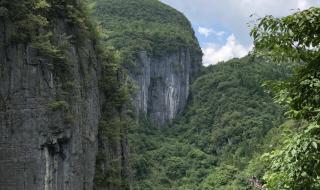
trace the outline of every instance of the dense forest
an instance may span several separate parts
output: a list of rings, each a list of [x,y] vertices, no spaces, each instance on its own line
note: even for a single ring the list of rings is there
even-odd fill
[[[162,56],[168,53],[177,51],[183,48],[193,48],[197,51],[201,51],[198,45],[198,42],[194,35],[190,22],[185,18],[183,14],[164,4],[156,0],[138,0],[134,1],[128,0],[98,0],[88,5],[94,8],[93,15],[98,21],[103,32],[104,41],[108,47],[112,47],[119,51],[124,62],[131,63],[135,61],[137,52],[141,51],[145,51],[155,56]]]
[[[305,10],[298,10],[291,15],[279,18],[270,15],[256,20],[251,32],[255,48],[247,56],[205,67],[201,66],[201,49],[191,24],[183,14],[157,0],[43,0],[9,1],[0,1],[0,176],[0,189],[15,190],[19,189],[72,190],[85,189],[108,190],[291,190],[320,190],[320,48],[320,8],[313,7]],[[160,124],[151,115],[153,110],[166,124]],[[178,109],[166,118],[160,113]],[[137,100],[144,106],[142,111],[136,105]],[[160,96],[166,96],[162,102]]]
[[[257,166],[258,163],[252,163],[263,151],[268,150],[270,145],[275,145],[277,139],[274,135],[279,133],[280,125],[284,123],[283,110],[280,106],[274,103],[271,96],[267,94],[261,85],[263,81],[284,80],[289,76],[290,68],[288,64],[277,64],[261,59],[256,60],[251,57],[246,57],[241,59],[236,59],[203,69],[202,73],[192,85],[191,90],[191,96],[186,110],[180,117],[161,129],[156,128],[146,122],[131,136],[134,154],[133,168],[135,172],[134,179],[135,189],[209,189],[251,189],[249,178],[253,175],[261,177],[262,167]],[[274,142],[270,143],[271,138],[275,138]],[[290,122],[283,125],[290,125]]]

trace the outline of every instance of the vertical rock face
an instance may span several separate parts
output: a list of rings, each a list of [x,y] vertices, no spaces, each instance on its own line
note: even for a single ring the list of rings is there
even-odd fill
[[[161,126],[172,119],[184,109],[188,97],[189,83],[198,71],[202,63],[202,53],[190,22],[183,14],[158,0],[96,0],[94,15],[106,32],[105,39],[106,44],[118,50],[123,58],[122,63],[128,70],[131,77],[136,85],[137,92],[133,99],[133,104],[138,115],[147,115],[149,119]]]
[[[0,177],[0,190],[89,190],[93,188],[93,181],[97,148],[97,135],[100,112],[98,81],[99,68],[93,48],[92,41],[84,39],[84,46],[71,45],[67,52],[67,60],[70,65],[69,77],[72,81],[72,88],[67,96],[61,86],[71,81],[63,81],[56,76],[60,73],[53,72],[54,63],[52,59],[43,57],[29,45],[15,43],[11,43],[8,37],[11,33],[12,23],[2,18],[0,24]],[[73,30],[62,20],[57,20],[53,28],[54,34],[58,36],[65,33],[73,36]]]
[[[134,100],[134,104],[138,113],[146,113],[152,121],[160,125],[172,119],[184,109],[188,98],[190,82],[195,75],[199,70],[201,66],[201,59],[202,55],[200,53],[196,54],[192,54],[188,49],[184,49],[177,52],[169,53],[167,55],[160,57],[156,57],[148,56],[146,52],[140,52],[138,56],[138,72],[131,73],[131,76],[136,83],[137,91]]]

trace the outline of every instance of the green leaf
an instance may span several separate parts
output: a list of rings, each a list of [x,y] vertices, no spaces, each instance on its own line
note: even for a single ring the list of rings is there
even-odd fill
[[[316,149],[318,149],[318,146],[316,142],[312,142],[312,146]]]

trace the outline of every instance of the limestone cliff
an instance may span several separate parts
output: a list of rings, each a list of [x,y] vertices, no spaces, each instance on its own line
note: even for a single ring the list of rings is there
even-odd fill
[[[0,33],[0,179],[0,190],[91,190],[93,186],[93,181],[97,148],[97,136],[100,113],[100,98],[98,85],[99,67],[97,60],[93,41],[86,37],[81,37],[81,44],[76,41],[77,35],[86,33],[86,29],[82,29],[78,24],[73,21],[66,7],[71,5],[74,11],[81,11],[77,3],[59,3],[53,0],[51,5],[43,3],[37,11],[32,1],[21,1],[1,2]],[[67,44],[64,50],[59,50],[61,46]],[[44,21],[39,24],[39,20]],[[46,22],[46,26],[41,25]]]
[[[160,57],[148,56],[145,51],[138,54],[137,64],[139,68],[140,72],[131,72],[131,76],[134,80],[137,87],[137,91],[133,101],[137,112],[142,113],[146,113],[151,120],[156,122],[158,125],[162,125],[166,122],[174,118],[175,116],[183,111],[189,95],[189,87],[192,79],[198,71],[201,65],[201,54],[192,54],[189,49],[182,49],[176,52],[170,52],[166,55]]]

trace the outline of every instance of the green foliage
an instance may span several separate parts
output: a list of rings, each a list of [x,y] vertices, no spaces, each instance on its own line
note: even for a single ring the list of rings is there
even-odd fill
[[[272,16],[267,16],[258,20],[258,24],[252,29],[251,34],[253,36],[256,50],[263,50],[263,55],[269,55],[276,59],[289,59],[307,62],[311,62],[316,59],[319,55],[319,50],[320,40],[319,31],[318,27],[320,23],[320,8],[311,8],[282,18],[276,18]],[[262,53],[257,51],[256,51],[256,53]]]
[[[319,32],[320,16],[320,8],[310,8],[310,9],[298,12],[292,15],[281,18],[275,18],[270,15],[259,20],[259,24],[251,31],[254,38],[256,50],[256,54],[266,54],[271,56],[277,60],[285,58],[303,62],[302,66],[298,68],[293,76],[286,81],[274,84],[269,84],[276,94],[275,99],[284,105],[290,110],[286,114],[292,118],[305,121],[307,123],[297,132],[284,141],[284,145],[264,156],[271,161],[270,165],[265,177],[267,188],[272,190],[285,189],[290,189],[294,190],[303,189],[319,189],[319,163],[320,161],[318,145],[319,141],[319,128],[320,116],[319,112],[320,104],[319,100],[320,84],[319,66],[320,54],[319,48],[320,42]]]
[[[138,0],[134,1],[128,0],[99,0],[93,3],[92,7],[94,7],[94,15],[99,21],[102,28],[105,34],[104,39],[107,44],[116,48],[122,55],[123,63],[130,64],[134,64],[134,60],[136,59],[136,54],[140,51],[146,51],[151,54],[158,56],[178,51],[182,48],[187,48],[193,51],[201,52],[193,31],[189,22],[182,14],[170,7],[156,0]]]
[[[134,128],[130,129],[130,137],[134,174],[134,189],[152,189],[156,190],[167,189],[190,190],[217,189],[244,190],[251,189],[249,177],[253,175],[262,176],[262,167],[258,161],[250,161],[269,147],[270,142],[265,143],[266,134],[282,123],[282,109],[274,103],[272,99],[261,86],[262,82],[266,80],[278,80],[288,77],[288,69],[286,65],[273,64],[262,59],[253,60],[250,56],[242,59],[235,59],[228,62],[204,68],[201,76],[191,85],[191,97],[186,110],[182,116],[162,129],[154,128],[151,123],[145,122]]]
[[[96,27],[88,15],[89,14],[84,3],[79,3],[75,1],[61,0],[29,0],[21,1],[15,0],[9,1],[5,0],[0,2],[0,16],[10,23],[11,21],[13,27],[10,32],[10,41],[7,43],[22,43],[26,44],[31,43],[33,48],[38,49],[40,54],[43,56],[47,56],[60,59],[64,58],[64,52],[66,49],[66,42],[71,44],[71,39],[62,38],[58,33],[51,33],[52,29],[56,27],[55,25],[57,20],[63,18],[67,21],[70,27],[73,27],[75,36],[82,35],[81,42],[88,38],[95,39]]]
[[[102,77],[100,82],[100,86],[105,96],[106,100],[106,104],[110,104],[111,108],[115,108],[119,111],[124,110],[121,108],[128,103],[130,96],[133,92],[132,86],[130,81],[127,77],[125,70],[121,66],[119,60],[120,58],[118,53],[111,49],[108,49],[107,45],[103,46],[102,44],[98,46],[100,53],[99,59],[101,60],[102,64]]]
[[[32,47],[39,50],[39,52],[41,55],[51,57],[57,59],[63,59],[65,58],[63,53],[59,48],[52,44],[50,40],[52,38],[52,34],[50,31],[49,33],[37,36],[36,35],[32,41]]]
[[[181,179],[186,175],[187,166],[180,154],[163,160],[168,164],[162,166],[167,167],[159,172],[153,167],[156,167],[150,158],[157,159],[155,155],[161,156],[161,152],[147,152],[151,149],[159,146],[143,138],[149,136],[142,133],[147,132],[155,134],[157,132],[145,129],[151,127],[147,121],[143,124],[135,124],[130,117],[132,112],[128,102],[134,90],[132,83],[127,77],[125,70],[122,66],[130,67],[130,71],[135,72],[140,72],[135,70],[136,66],[137,53],[143,51],[156,56],[160,56],[178,51],[182,48],[186,48],[195,51],[201,52],[189,22],[182,14],[156,0],[99,0],[97,1],[90,1],[89,7],[93,10],[93,14],[99,22],[100,27],[99,30],[102,41],[99,46],[97,51],[101,51],[99,59],[103,61],[102,68],[102,78],[100,83],[100,87],[103,91],[105,98],[102,118],[100,123],[99,132],[100,139],[111,147],[110,154],[100,152],[97,161],[97,171],[95,179],[96,186],[107,188],[118,187],[122,189],[128,189],[128,177],[123,175],[123,167],[122,162],[124,159],[123,155],[116,155],[119,151],[119,142],[125,147],[126,133],[130,131],[131,157],[131,164],[135,178],[141,180],[150,175],[157,176],[156,182],[145,181],[134,187],[145,189],[153,189],[155,184],[162,184],[167,187],[172,183],[170,178]],[[153,82],[161,82],[162,78],[153,78]],[[173,153],[178,146],[171,146],[172,150],[167,153]],[[179,72],[180,67],[178,66],[174,69]],[[142,154],[145,150],[148,155]],[[137,184],[138,180],[133,183]],[[201,167],[199,164],[193,163]],[[190,157],[190,162],[193,162]]]
[[[267,189],[289,190],[312,189],[320,189],[320,179],[318,175],[320,171],[320,164],[318,160],[320,156],[320,152],[318,148],[320,141],[319,135],[320,129],[319,125],[315,123],[310,123],[306,129],[297,134],[287,135],[286,139],[283,144],[280,148],[273,151],[264,155],[265,160],[270,166],[269,171],[267,171],[264,177],[267,183]]]
[[[65,125],[70,125],[74,124],[75,120],[76,119],[74,114],[72,114],[72,111],[70,106],[69,103],[63,100],[55,100],[57,101],[53,101],[50,103],[48,105],[49,110],[53,112],[58,112],[63,113],[63,118],[62,118]]]
[[[252,30],[252,36],[254,37],[256,50],[254,51],[258,54],[269,55],[278,60],[284,57],[299,61],[304,61],[303,65],[297,69],[294,75],[290,80],[271,86],[277,94],[276,98],[278,102],[288,105],[291,109],[288,113],[292,118],[312,120],[316,118],[319,112],[320,105],[319,96],[320,89],[319,68],[320,53],[319,48],[320,39],[318,31],[320,8],[311,8],[283,18],[275,18],[271,16],[268,16],[259,20],[259,24]]]
[[[104,103],[102,107],[102,114],[99,125],[99,152],[96,161],[95,186],[99,188],[112,188],[129,189],[129,176],[123,174],[129,170],[128,166],[124,166],[124,161],[128,155],[124,155],[121,153],[127,145],[127,134],[128,128],[135,125],[132,118],[129,114],[131,109],[129,101],[133,91],[131,83],[119,62],[120,57],[118,53],[107,45],[103,43],[99,43],[97,46],[97,52],[99,61],[101,64],[101,78],[99,82],[99,85],[104,97]]]
[[[46,1],[40,0],[35,0],[19,1],[15,0],[11,1],[3,0],[0,5],[2,14],[1,14],[3,18],[8,19],[12,22],[14,27],[11,36],[11,42],[28,42],[35,36],[37,36],[39,29],[48,27],[49,23],[47,15],[49,10],[49,5]]]
[[[187,166],[181,155],[164,159],[167,164],[162,166],[167,167],[159,172],[153,167],[157,167],[150,159],[157,159],[155,155],[161,156],[161,152],[156,152],[152,153],[147,151],[159,146],[143,138],[149,136],[145,133],[157,134],[156,130],[148,130],[152,126],[146,121],[140,120],[143,124],[134,123],[130,118],[132,112],[128,102],[134,90],[132,83],[127,77],[125,70],[122,66],[129,67],[131,72],[139,72],[136,68],[136,60],[138,56],[138,52],[147,52],[148,55],[159,56],[179,51],[183,48],[186,48],[193,52],[201,52],[199,46],[189,22],[182,14],[156,0],[139,0],[135,1],[127,0],[101,0],[95,1],[91,0],[89,6],[93,10],[93,14],[99,22],[99,31],[101,35],[102,41],[97,51],[101,51],[100,55],[108,55],[99,57],[104,63],[102,66],[102,77],[100,85],[105,97],[105,104],[103,107],[103,115],[100,123],[99,134],[103,142],[109,143],[111,148],[109,155],[100,151],[97,161],[97,171],[95,179],[97,186],[106,188],[119,187],[122,189],[128,189],[128,178],[122,175],[122,166],[120,162],[124,159],[122,155],[117,155],[113,152],[119,152],[116,145],[120,142],[125,144],[127,130],[130,132],[131,156],[131,164],[135,178],[134,183],[136,188],[147,189],[160,188],[160,186],[156,187],[154,185],[162,184],[166,187],[169,187],[171,183],[171,178],[182,179],[186,174]],[[139,182],[149,175],[157,176],[154,183],[149,181]],[[172,150],[168,151],[170,154],[176,151],[177,146],[171,146]],[[162,82],[162,78],[153,78],[153,82]],[[174,70],[178,73],[181,68],[177,65]],[[189,159],[196,166],[203,167]],[[207,165],[212,162],[208,158]],[[148,155],[142,154],[145,150]]]
[[[206,178],[203,182],[202,185],[201,189],[206,190],[220,190],[231,189],[226,186],[231,183],[230,182],[234,180],[237,175],[238,171],[238,169],[233,166],[226,165],[222,165],[219,167],[215,168],[215,171],[208,176]]]
[[[186,175],[186,171],[187,167],[188,167],[184,161],[181,157],[175,157],[173,156],[166,160],[167,164],[167,166],[165,170],[166,172],[166,176],[167,176],[171,179],[175,180],[180,178]]]
[[[69,104],[65,101],[54,101],[49,104],[49,108],[53,111],[57,111],[61,110],[65,112],[69,111]]]
[[[124,158],[122,154],[119,154],[120,148],[122,146],[126,146],[125,142],[127,135],[126,135],[128,127],[132,124],[132,120],[127,116],[116,111],[110,112],[110,108],[107,113],[105,109],[99,124],[99,140],[100,142],[98,155],[96,159],[96,170],[95,177],[94,181],[96,186],[101,188],[118,187],[122,189],[128,189],[128,179],[122,173],[124,170],[123,160]]]

